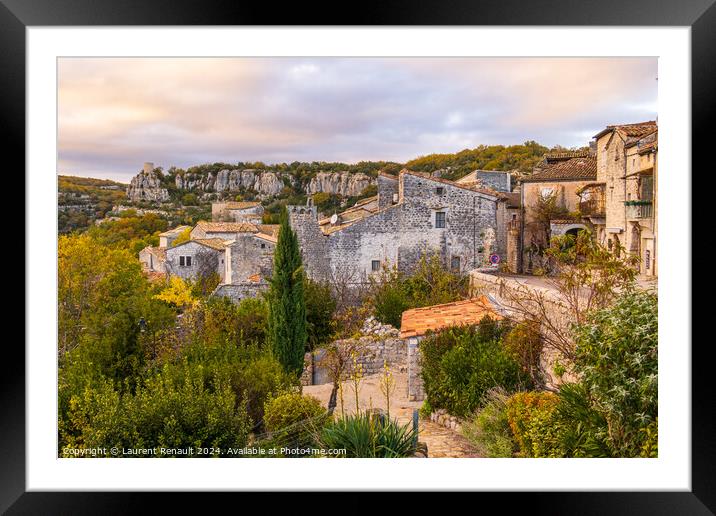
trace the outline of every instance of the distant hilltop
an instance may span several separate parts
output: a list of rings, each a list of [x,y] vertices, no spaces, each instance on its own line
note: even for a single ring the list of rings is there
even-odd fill
[[[508,171],[517,177],[529,173],[547,152],[570,150],[559,146],[551,149],[534,142],[526,142],[520,145],[505,146],[501,145],[480,146],[455,153],[426,155],[404,163],[377,161],[366,161],[353,164],[322,162],[298,162],[269,165],[260,162],[218,163],[199,165],[184,169],[172,167],[166,170],[149,162],[145,163],[141,172],[133,177],[127,190],[127,198],[133,202],[146,202],[161,203],[178,199],[188,193],[194,193],[202,201],[233,197],[227,194],[248,194],[260,200],[293,195],[310,195],[321,193],[343,197],[356,197],[375,187],[377,174],[381,171],[391,174],[399,172],[402,168],[439,174],[448,179],[458,179],[477,169],[485,170]]]

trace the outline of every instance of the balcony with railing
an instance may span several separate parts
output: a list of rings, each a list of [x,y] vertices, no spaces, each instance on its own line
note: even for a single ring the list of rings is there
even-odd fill
[[[605,199],[601,197],[593,198],[585,200],[581,200],[579,203],[579,211],[582,216],[591,217],[604,217],[606,212],[605,205]]]
[[[625,201],[627,219],[647,219],[653,217],[653,205],[652,201],[646,200],[641,200],[637,201]]]

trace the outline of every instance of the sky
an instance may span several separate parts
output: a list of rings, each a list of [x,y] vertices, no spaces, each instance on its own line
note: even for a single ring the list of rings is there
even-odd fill
[[[63,58],[59,59],[58,124],[58,173],[129,182],[147,160],[165,169],[217,162],[251,162],[336,161],[353,163],[364,160],[404,162],[426,154],[454,152],[484,144],[518,144],[532,139],[546,146],[581,147],[606,125],[654,120],[657,114],[657,58],[279,58]]]

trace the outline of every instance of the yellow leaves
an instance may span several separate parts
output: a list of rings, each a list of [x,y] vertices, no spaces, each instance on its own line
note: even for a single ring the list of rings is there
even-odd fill
[[[181,278],[177,276],[172,276],[169,283],[169,286],[153,297],[182,309],[195,306],[198,304],[198,300],[193,297],[190,286]]]
[[[190,234],[192,227],[188,227],[181,232],[179,234],[172,243],[170,247],[175,247],[180,244],[190,240]]]

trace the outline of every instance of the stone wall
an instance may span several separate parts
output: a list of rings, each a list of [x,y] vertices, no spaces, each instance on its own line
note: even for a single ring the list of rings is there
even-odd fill
[[[483,185],[494,190],[504,192],[511,192],[511,180],[510,173],[508,172],[489,171],[477,170],[475,174],[476,179]]]
[[[395,176],[390,176],[386,174],[379,174],[377,179],[378,197],[378,202],[379,210],[391,206],[393,203],[394,194],[396,197],[398,193],[398,178]]]
[[[401,372],[405,371],[407,352],[404,340],[394,337],[381,337],[368,335],[355,339],[338,340],[333,343],[347,354],[347,350],[354,346],[357,353],[357,362],[362,368],[364,376],[383,373],[385,363],[392,370]],[[325,354],[324,350],[320,349],[311,353],[307,353],[305,359],[305,367],[301,379],[302,385],[311,385],[314,378],[318,384],[330,382],[327,372],[321,363],[324,359]]]
[[[410,401],[420,401],[425,398],[425,394],[422,375],[421,375],[419,343],[422,337],[406,338],[408,361],[408,397]]]
[[[201,273],[208,272],[208,267],[214,268],[223,282],[224,280],[225,270],[224,261],[224,251],[214,249],[190,240],[175,247],[167,248],[166,255],[165,269],[169,274],[178,276],[184,279],[194,279]],[[191,266],[181,265],[180,257],[191,257]],[[206,265],[203,261],[207,261]]]
[[[531,291],[537,293],[542,297],[545,313],[552,325],[563,333],[568,331],[572,323],[572,319],[567,306],[554,289],[529,285],[510,277],[500,276],[479,271],[471,271],[470,276],[470,289],[473,296],[486,295],[497,308],[502,311],[505,316],[519,321],[524,318],[523,314],[515,308],[511,299],[521,291]],[[568,375],[561,377],[556,376],[553,371],[555,364],[563,358],[555,350],[544,350],[541,359],[541,364],[547,386],[555,388],[567,381],[572,381],[576,379]],[[543,324],[541,331],[548,331]]]
[[[468,270],[486,261],[488,241],[492,241],[491,252],[505,253],[504,228],[498,232],[498,202],[495,197],[463,187],[413,174],[400,174],[399,185],[401,202],[387,207],[344,228],[325,235],[319,230],[313,207],[289,207],[290,221],[298,236],[307,272],[312,277],[319,273],[329,276],[349,275],[359,281],[373,273],[372,262],[377,260],[382,264],[395,264],[402,271],[410,271],[425,253],[438,253],[446,265],[450,265],[453,258],[459,258],[461,270]],[[436,212],[445,212],[445,228],[436,227]]]
[[[238,304],[241,300],[248,298],[257,298],[261,292],[268,289],[268,283],[264,281],[256,283],[254,282],[247,282],[235,284],[229,284],[223,283],[217,286],[213,293],[210,295],[220,297],[226,297]]]
[[[273,268],[273,255],[275,244],[265,239],[255,236],[255,234],[239,234],[234,242],[228,245],[226,255],[228,260],[226,270],[226,276],[224,281],[227,283],[242,283],[247,281],[249,277],[255,274],[259,274],[265,278],[271,276]]]

